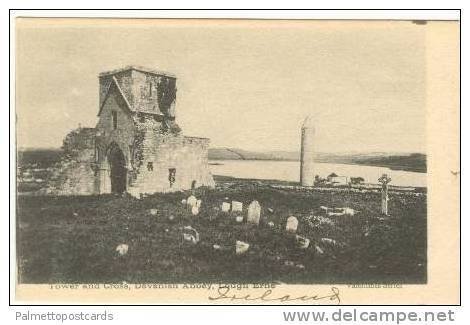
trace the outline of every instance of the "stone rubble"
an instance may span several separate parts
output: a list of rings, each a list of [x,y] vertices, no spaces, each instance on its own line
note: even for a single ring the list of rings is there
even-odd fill
[[[295,239],[296,239],[297,246],[302,249],[306,249],[308,248],[310,243],[310,239],[307,238],[302,236],[296,235]]]
[[[198,243],[200,239],[199,234],[197,230],[190,226],[186,226],[184,227],[183,228],[183,240],[189,242],[193,244],[197,244]]]
[[[242,241],[238,241],[237,239],[235,247],[236,255],[240,255],[246,253],[248,250],[250,246],[248,243]]]
[[[127,254],[128,252],[128,248],[130,247],[126,244],[119,244],[116,248],[116,250],[120,256],[123,256]]]

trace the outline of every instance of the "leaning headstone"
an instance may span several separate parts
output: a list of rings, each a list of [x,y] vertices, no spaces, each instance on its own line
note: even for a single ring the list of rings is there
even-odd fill
[[[336,246],[337,244],[336,240],[329,238],[321,238],[321,242],[324,243],[331,245]]]
[[[256,201],[251,202],[249,206],[248,205],[247,223],[249,223],[258,225],[260,221],[261,207],[258,201],[254,200]]]
[[[286,230],[287,232],[296,233],[298,225],[298,220],[296,217],[292,216],[290,216],[287,220],[286,226]]]
[[[224,202],[223,201],[221,208],[222,212],[229,212],[230,210],[230,203]]]
[[[248,251],[250,245],[247,243],[240,241],[236,241],[236,254],[239,255],[243,254],[247,251]]]
[[[232,212],[241,212],[243,208],[243,203],[238,201],[232,201],[232,209],[231,207]]]
[[[191,207],[195,206],[197,202],[197,198],[195,196],[191,195],[192,196],[189,196],[187,200],[187,204]]]
[[[319,254],[321,255],[324,254],[324,250],[320,247],[317,245],[315,245],[315,251]]]

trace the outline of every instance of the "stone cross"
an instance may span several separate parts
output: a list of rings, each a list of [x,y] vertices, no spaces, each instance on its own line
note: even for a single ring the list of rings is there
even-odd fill
[[[378,180],[382,185],[382,214],[387,215],[388,215],[388,183],[392,182],[391,181],[391,179],[387,174],[383,174]]]

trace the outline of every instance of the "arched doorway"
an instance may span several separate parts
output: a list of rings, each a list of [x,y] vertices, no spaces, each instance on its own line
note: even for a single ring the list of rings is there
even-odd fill
[[[127,183],[127,173],[126,162],[125,157],[121,149],[117,145],[113,143],[110,147],[108,151],[108,160],[110,168],[111,192],[120,194],[126,191]]]

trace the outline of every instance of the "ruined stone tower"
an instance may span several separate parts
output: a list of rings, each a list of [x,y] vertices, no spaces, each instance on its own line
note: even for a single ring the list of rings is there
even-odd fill
[[[81,129],[73,131],[67,136],[68,141],[64,145],[65,151],[77,153],[69,157],[55,185],[50,187],[50,192],[57,194],[98,194],[127,192],[135,196],[150,193],[184,190],[202,186],[214,187],[214,182],[208,166],[208,155],[209,139],[183,136],[180,128],[176,123],[175,105],[176,101],[176,77],[172,74],[140,67],[131,66],[99,74],[99,97],[98,122],[95,129],[88,128],[86,132]],[[73,143],[87,144],[76,150],[66,149]],[[73,157],[81,157],[79,162]],[[87,155],[79,154],[86,151]]]
[[[315,130],[313,119],[309,116],[305,118],[305,119],[301,128],[301,150],[300,173],[300,182],[302,186],[314,186],[315,173],[314,166],[314,158],[315,154],[314,150]]]

